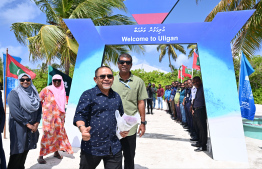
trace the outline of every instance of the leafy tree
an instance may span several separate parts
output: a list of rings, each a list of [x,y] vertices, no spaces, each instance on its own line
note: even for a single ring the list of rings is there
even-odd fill
[[[183,46],[178,44],[161,44],[157,46],[157,51],[160,51],[159,60],[159,62],[161,62],[163,58],[166,54],[166,52],[169,58],[169,66],[171,70],[171,72],[173,71],[171,61],[171,56],[172,58],[172,59],[176,61],[177,57],[177,55],[175,51],[176,50],[180,51],[181,53],[186,54],[186,52]]]
[[[96,26],[113,25],[126,25],[135,24],[128,17],[118,14],[112,16],[113,8],[126,11],[123,0],[33,0],[35,4],[39,7],[41,11],[45,13],[47,18],[47,24],[34,23],[30,22],[12,23],[11,29],[20,43],[28,46],[30,53],[29,57],[34,61],[40,59],[45,59],[50,64],[52,60],[56,57],[60,59],[62,64],[64,64],[65,72],[68,76],[70,69],[70,63],[74,65],[78,48],[78,44],[74,37],[64,22],[62,18],[91,18],[93,22]],[[123,46],[119,47],[113,46],[106,46],[105,58],[110,61],[112,54],[118,54],[122,52],[126,52],[130,49],[137,48],[129,45],[130,46]],[[138,46],[142,49],[144,47]]]
[[[242,28],[233,39],[231,42],[232,44],[232,50],[233,56],[239,55],[240,51],[242,51],[249,60],[256,50],[260,49],[262,40],[262,26],[261,28],[262,20],[262,1],[252,0],[221,0],[218,4],[209,14],[206,18],[205,21],[209,22],[213,20],[215,16],[218,12],[243,10],[256,9],[256,10],[249,20],[248,20]]]

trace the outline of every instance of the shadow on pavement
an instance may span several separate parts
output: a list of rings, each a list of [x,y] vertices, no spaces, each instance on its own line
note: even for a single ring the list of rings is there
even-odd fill
[[[146,167],[142,166],[138,164],[135,164],[135,169],[149,169]]]
[[[175,135],[160,134],[158,133],[146,133],[141,137],[144,138],[159,139],[172,140],[181,141],[185,141],[190,142],[190,139],[179,138],[175,138]]]
[[[63,159],[61,160],[56,158],[52,156],[48,157],[43,159],[45,159],[47,163],[45,164],[40,164],[36,163],[36,164],[30,167],[30,169],[51,169],[55,166],[59,165],[62,160],[65,160]]]

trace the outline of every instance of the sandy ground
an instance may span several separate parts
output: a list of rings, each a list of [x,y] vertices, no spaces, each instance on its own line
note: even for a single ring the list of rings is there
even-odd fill
[[[143,137],[137,139],[137,146],[135,159],[136,169],[140,169],[185,168],[262,168],[262,145],[261,140],[254,139],[246,137],[246,141],[249,163],[226,162],[222,161],[216,161],[212,159],[212,154],[210,151],[204,152],[194,152],[195,147],[190,146],[190,138],[187,132],[183,129],[181,125],[173,121],[168,114],[164,111],[153,109],[154,115],[147,115],[146,118],[148,122],[146,133]],[[37,163],[37,158],[39,154],[39,149],[40,145],[38,142],[38,148],[34,150],[30,150],[25,164],[26,168],[41,169],[72,169],[79,168],[80,154],[80,148],[74,148],[74,154],[72,155],[62,152],[60,153],[65,157],[61,160],[57,159],[51,154],[45,157],[47,164],[41,165]],[[3,139],[3,144],[8,164],[9,156],[9,147],[10,145],[8,128],[7,131],[7,139]],[[256,105],[257,108],[256,117],[262,117],[262,105]],[[101,162],[98,168],[103,168],[103,162]],[[40,128],[40,136],[39,143],[42,135],[42,131]]]

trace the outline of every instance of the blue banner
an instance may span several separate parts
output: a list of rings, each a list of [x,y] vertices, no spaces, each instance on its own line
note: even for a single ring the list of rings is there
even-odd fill
[[[250,83],[249,78],[248,76],[252,74],[254,71],[254,70],[247,59],[243,53],[242,52],[241,63],[240,72],[239,91],[239,100],[240,104],[241,112],[242,117],[247,119],[250,120],[254,120],[255,113],[256,109],[253,96],[251,87]]]
[[[11,90],[17,86],[18,84],[18,79],[16,79],[12,77],[7,77],[7,86],[6,90],[7,88],[6,99]],[[5,89],[5,75],[6,71],[5,73],[6,67],[6,54],[3,54],[3,80],[4,78],[3,82],[4,81],[3,85],[3,89]],[[20,63],[22,59],[19,57],[12,56],[16,61]],[[7,101],[6,102],[7,104]]]

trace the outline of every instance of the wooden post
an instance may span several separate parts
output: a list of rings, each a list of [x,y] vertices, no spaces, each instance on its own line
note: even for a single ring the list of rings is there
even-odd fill
[[[6,62],[5,66],[6,64],[5,69],[6,67],[5,72],[5,79],[4,94],[4,104],[5,118],[4,133],[4,139],[8,139],[6,137],[6,90],[7,86],[6,88],[7,84],[7,75],[6,77],[7,73],[7,65],[8,51],[8,47],[6,50],[6,57],[5,62]]]

